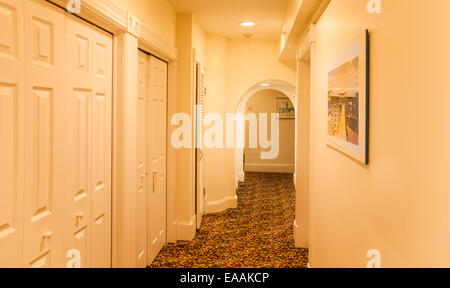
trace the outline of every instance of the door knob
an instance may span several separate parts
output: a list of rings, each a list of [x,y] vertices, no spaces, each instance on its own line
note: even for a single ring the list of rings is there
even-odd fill
[[[50,239],[53,235],[51,231],[46,231],[48,232],[46,232],[41,236],[45,239]]]

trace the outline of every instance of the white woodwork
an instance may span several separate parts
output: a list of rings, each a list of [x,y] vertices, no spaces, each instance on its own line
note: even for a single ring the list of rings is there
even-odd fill
[[[199,107],[199,110],[196,116],[196,130],[198,144],[202,142],[201,138],[203,137],[204,115],[205,107],[204,107],[206,95],[206,71],[201,63],[196,63],[196,102]],[[196,226],[198,230],[201,225],[203,216],[205,212],[205,196],[204,173],[204,149],[201,147],[196,148],[197,152],[197,169],[196,173],[197,193],[197,209]]]
[[[0,180],[4,187],[0,193],[0,267],[66,267],[68,250],[77,249],[81,252],[81,267],[111,267],[111,177],[112,35],[66,13],[52,4],[38,0],[0,0],[0,24],[4,30],[0,34],[0,65],[0,136],[8,140],[1,142],[2,160],[0,167]]]
[[[65,244],[65,249],[78,249],[81,253],[82,267],[110,267],[111,263],[111,154],[112,93],[112,37],[107,33],[75,17],[68,16],[66,20],[66,43],[67,51],[66,64],[67,126],[67,143],[66,152],[70,165],[67,188],[66,215],[68,226],[65,230],[67,237]]]
[[[138,74],[138,40],[130,34],[126,33],[121,33],[117,35],[116,46],[116,51],[122,57],[117,57],[117,70],[122,71],[116,79],[116,89],[114,109],[115,109],[114,126],[114,164],[114,178],[113,209],[114,213],[113,236],[113,267],[135,267],[136,262],[135,251],[134,252],[135,242],[134,227],[136,223],[134,213],[134,197],[137,185],[137,105],[138,86],[137,84]]]
[[[23,11],[23,1],[5,0],[0,0],[0,79],[0,140],[0,160],[0,182],[3,186],[0,190],[0,267],[21,267],[22,257],[23,230],[24,156],[24,76],[23,70],[24,60],[24,50]]]
[[[37,1],[24,1],[25,65],[24,64],[25,80],[25,186],[24,221],[23,266],[33,268],[61,266],[63,262],[62,255],[63,234],[60,220],[64,212],[64,196],[61,192],[64,188],[65,145],[63,135],[65,131],[64,70],[65,43],[57,39],[64,39],[65,16],[59,9],[47,3],[41,3]]]
[[[132,15],[128,10],[122,7],[112,0],[80,0],[81,4],[81,10],[79,14],[81,17],[99,25],[111,32],[129,32],[138,39],[140,43],[140,47],[164,59],[172,61],[177,60],[177,49],[172,45],[157,35],[148,27],[143,24],[141,20]],[[69,0],[48,0],[65,8]]]
[[[147,131],[146,126],[146,118],[147,116],[146,109],[148,94],[148,55],[139,51],[138,74],[138,129],[137,154],[138,152],[137,181],[138,185],[135,194],[135,218],[136,227],[135,231],[136,235],[136,248],[134,252],[136,263],[136,267],[143,268],[147,267],[147,188],[148,190],[146,181],[148,177],[146,159],[146,135]]]
[[[155,258],[166,242],[167,238],[166,213],[167,208],[166,204],[167,198],[166,167],[166,143],[167,93],[168,65],[164,62],[152,56],[151,55],[148,66],[149,70],[148,75],[149,91],[147,105],[147,152],[148,178],[147,183],[149,188],[147,193],[148,197],[148,244],[149,248],[148,263],[152,263]]]

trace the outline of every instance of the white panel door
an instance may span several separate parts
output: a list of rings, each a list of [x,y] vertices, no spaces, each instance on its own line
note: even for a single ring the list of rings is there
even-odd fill
[[[146,183],[147,179],[146,150],[146,135],[147,131],[146,126],[146,106],[148,94],[148,62],[149,56],[143,52],[139,52],[138,69],[138,123],[138,135],[137,150],[138,154],[137,181],[137,187],[134,199],[135,226],[136,244],[134,253],[135,261],[135,267],[140,268],[145,268],[147,264],[147,208]]]
[[[24,1],[25,45],[25,135],[25,169],[26,173],[25,186],[24,219],[24,231],[23,266],[28,267],[56,267],[62,265],[62,254],[61,245],[64,239],[59,224],[64,213],[63,204],[65,152],[64,142],[65,124],[64,59],[64,40],[65,15],[61,10],[47,3],[35,1]]]
[[[0,181],[1,185],[0,194],[0,268],[9,267],[21,267],[22,261],[23,224],[24,160],[24,72],[24,53],[23,10],[22,1],[10,0],[0,0],[0,130],[0,174]]]
[[[67,98],[67,120],[66,135],[67,143],[66,152],[69,158],[70,165],[67,190],[67,207],[65,231],[68,239],[65,243],[66,249],[78,249],[81,253],[81,267],[110,267],[111,263],[111,119],[112,61],[112,37],[107,33],[72,16],[67,16],[66,24]]]
[[[95,75],[94,84],[95,82],[92,115],[93,123],[92,134],[92,171],[93,175],[92,204],[92,267],[111,267],[111,161],[112,129],[112,36],[96,27],[92,27],[93,45],[93,70]]]
[[[147,150],[148,177],[149,188],[147,193],[149,204],[148,214],[149,234],[148,244],[149,246],[149,259],[148,264],[152,263],[166,242],[166,149],[166,144],[167,82],[167,64],[151,55],[149,69],[149,94],[148,109]]]

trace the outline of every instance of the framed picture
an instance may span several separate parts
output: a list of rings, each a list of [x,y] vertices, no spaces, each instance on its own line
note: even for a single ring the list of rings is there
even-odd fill
[[[295,119],[295,109],[292,103],[289,98],[277,98],[276,101],[276,110],[279,115],[279,119]]]
[[[369,165],[368,149],[369,137],[369,66],[370,68],[369,32],[366,30],[363,34],[349,44],[338,56],[333,59],[328,75],[328,145],[366,165]]]

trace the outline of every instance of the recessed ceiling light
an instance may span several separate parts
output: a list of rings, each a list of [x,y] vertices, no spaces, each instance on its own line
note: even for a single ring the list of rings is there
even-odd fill
[[[244,21],[246,22],[241,22],[240,25],[244,27],[250,27],[255,26],[256,23],[251,21]]]
[[[260,85],[263,87],[267,87],[271,85],[268,83],[261,83]]]

